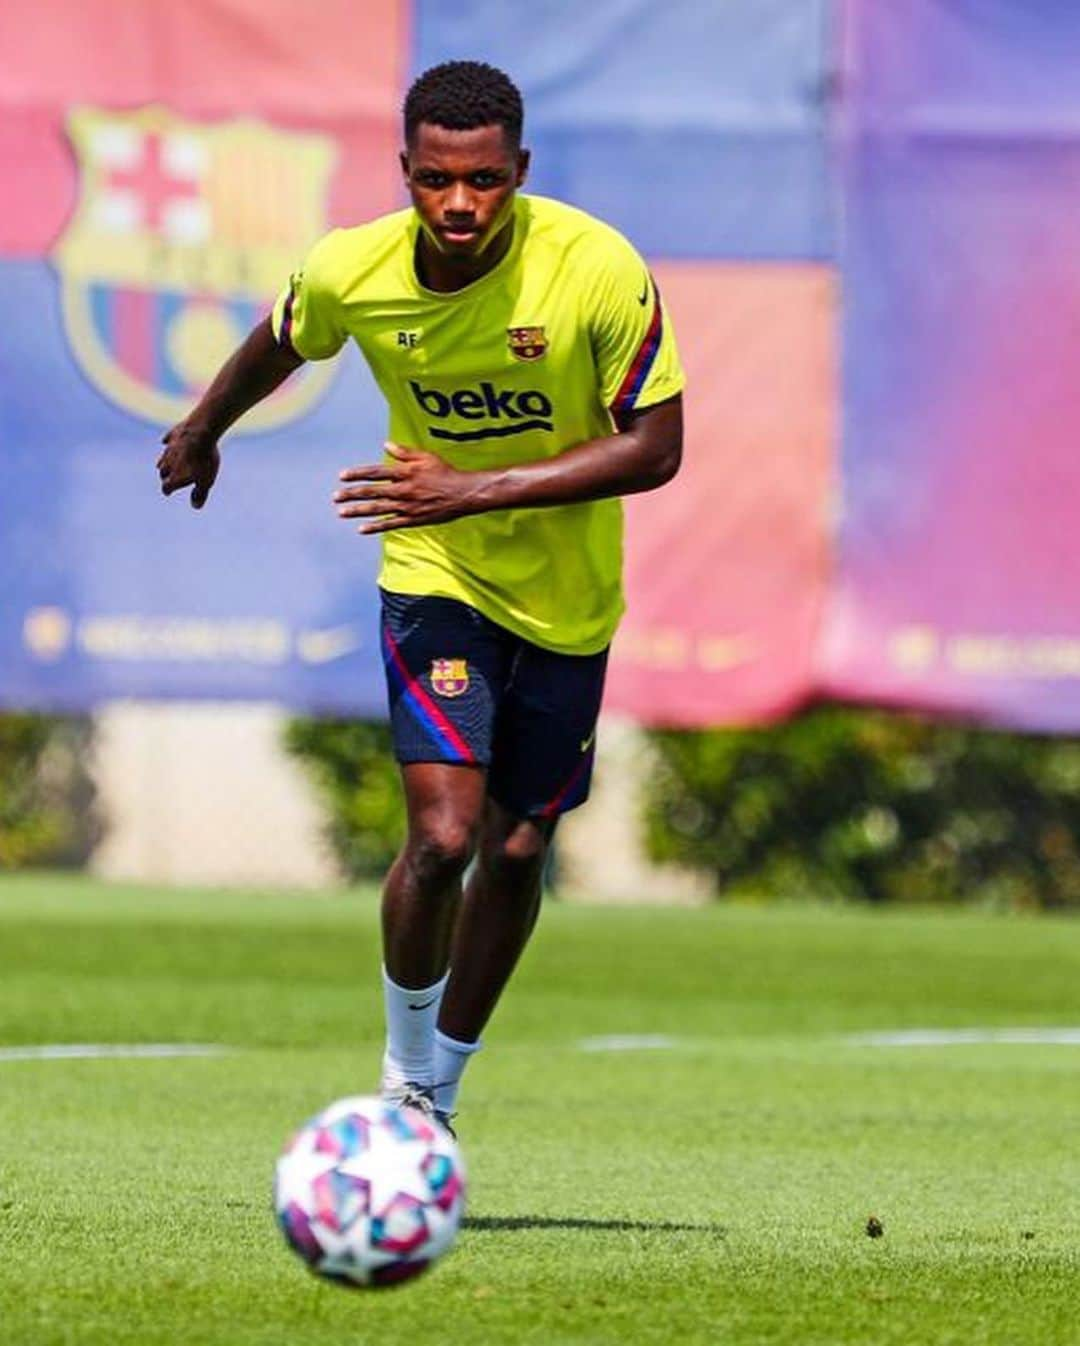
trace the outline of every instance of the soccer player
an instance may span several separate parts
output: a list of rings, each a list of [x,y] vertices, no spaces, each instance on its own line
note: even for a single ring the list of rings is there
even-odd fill
[[[519,194],[529,166],[520,93],[504,73],[481,62],[436,65],[418,78],[406,95],[401,166],[413,207],[322,238],[272,309],[226,363],[193,412],[166,434],[158,467],[164,494],[191,487],[191,505],[202,508],[219,469],[218,440],[230,425],[306,360],[331,358],[350,337],[358,343],[389,405],[390,437],[380,461],[343,470],[333,500],[342,519],[359,521],[359,533],[382,535],[382,640],[393,737],[404,786],[409,835],[385,882],[382,915],[387,1035],[381,1086],[386,1096],[419,1104],[448,1121],[463,1071],[536,922],[545,858],[558,817],[587,797],[608,647],[622,612],[620,495],[658,488],[676,473],[681,457],[683,376],[657,287],[635,249],[610,226],[557,201]]]

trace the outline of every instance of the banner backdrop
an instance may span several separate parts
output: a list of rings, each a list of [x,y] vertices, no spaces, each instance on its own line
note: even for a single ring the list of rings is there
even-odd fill
[[[383,704],[373,639],[375,556],[337,523],[329,504],[338,469],[381,444],[385,422],[367,371],[354,352],[334,366],[311,366],[227,440],[222,480],[204,512],[159,496],[154,469],[160,434],[190,406],[221,360],[261,315],[310,243],[333,224],[398,207],[398,107],[405,75],[405,14],[391,2],[365,5],[362,27],[344,0],[329,0],[304,15],[304,41],[294,39],[290,8],[251,1],[114,4],[112,0],[45,0],[28,11],[0,8],[0,166],[12,191],[0,220],[0,271],[9,314],[0,332],[0,425],[5,463],[0,564],[0,698],[9,705],[82,708],[118,696],[263,698],[300,706],[377,713]]]
[[[12,322],[0,329],[2,428],[7,468],[0,564],[0,697],[6,704],[81,707],[115,696],[272,698],[299,708],[377,713],[384,699],[375,633],[376,546],[336,520],[328,501],[339,467],[374,456],[384,435],[385,411],[358,356],[308,369],[227,438],[223,474],[204,512],[159,497],[153,466],[160,432],[180,416],[321,232],[401,205],[397,158],[401,98],[412,74],[439,60],[467,54],[505,64],[524,91],[536,191],[564,196],[621,226],[654,263],[692,378],[686,470],[671,490],[632,502],[628,563],[631,615],[613,657],[610,704],[671,721],[775,714],[805,693],[825,575],[822,499],[828,482],[833,398],[831,245],[821,100],[827,29],[823,2],[772,0],[755,7],[607,0],[569,15],[569,7],[423,3],[323,4],[305,15],[301,40],[283,0],[114,4],[111,0],[52,0],[0,20],[0,161],[17,194],[0,223],[0,267]]]
[[[1028,728],[1080,730],[1080,380],[1077,369],[1080,297],[1077,237],[1080,197],[1080,7],[1013,0],[907,0],[900,6],[857,0],[848,11],[845,155],[843,519],[834,592],[822,648],[822,689],[828,693],[958,711]]]
[[[624,230],[652,261],[688,375],[684,468],[669,487],[627,500],[627,612],[613,647],[606,703],[648,722],[690,725],[779,715],[807,696],[829,569],[828,510],[836,441],[834,226],[828,185],[825,98],[830,45],[829,6],[804,0],[755,0],[754,5],[676,0],[663,6],[615,0],[576,10],[554,3],[543,12],[494,0],[475,0],[462,6],[423,0],[416,6],[415,70],[445,59],[478,57],[515,72],[524,93],[533,190],[573,201]]]
[[[402,205],[397,158],[401,101],[411,76],[440,59],[477,56],[508,68],[525,93],[533,190],[571,200],[622,228],[651,260],[688,369],[686,467],[669,487],[628,501],[628,613],[613,652],[608,703],[649,722],[687,725],[768,719],[821,692],[966,712],[1047,729],[1080,728],[1080,554],[1070,515],[1080,491],[1074,451],[1080,399],[1068,360],[1080,299],[1072,236],[1080,179],[1076,132],[1080,13],[1013,0],[913,0],[904,6],[801,0],[544,3],[325,0],[298,24],[283,0],[47,0],[0,13],[0,161],[6,188],[0,247],[7,320],[0,328],[0,705],[83,708],[120,696],[269,699],[302,709],[378,714],[384,703],[375,627],[377,547],[335,519],[329,500],[340,466],[372,457],[384,435],[385,410],[357,353],[305,370],[226,439],[224,472],[205,511],[160,498],[153,466],[161,432],[181,416],[319,234]]]

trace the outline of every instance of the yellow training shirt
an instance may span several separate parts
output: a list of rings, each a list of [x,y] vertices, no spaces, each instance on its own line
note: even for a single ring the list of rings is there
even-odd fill
[[[277,300],[272,317],[274,334],[307,360],[329,358],[351,337],[358,343],[390,407],[389,439],[402,445],[430,451],[461,470],[493,468],[553,457],[578,443],[614,433],[612,414],[652,405],[678,394],[684,382],[669,321],[646,265],[617,231],[569,205],[520,193],[515,199],[513,244],[492,272],[453,294],[428,291],[417,279],[414,260],[420,221],[412,208],[324,236]],[[609,644],[623,609],[621,574],[622,510],[617,498],[540,508],[502,510],[383,535],[382,587],[393,592],[454,598],[469,604],[503,627],[547,649],[570,654],[593,654]]]

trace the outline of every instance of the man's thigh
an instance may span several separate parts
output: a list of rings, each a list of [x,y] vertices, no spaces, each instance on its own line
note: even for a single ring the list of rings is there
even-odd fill
[[[487,767],[491,761],[495,720],[510,667],[513,640],[474,609],[453,599],[393,594],[382,592],[382,646],[395,755],[400,764],[431,762]]]
[[[489,794],[515,817],[549,821],[583,802],[588,796],[595,753],[596,724],[602,698],[608,651],[589,656],[560,655],[521,641],[496,719],[495,736],[488,781]]]

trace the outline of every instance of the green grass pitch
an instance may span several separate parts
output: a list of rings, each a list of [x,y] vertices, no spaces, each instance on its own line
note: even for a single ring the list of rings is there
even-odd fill
[[[219,1058],[156,1060],[0,1060],[0,1341],[5,1346],[270,1346],[546,1343],[1049,1346],[1080,1342],[1080,1045],[994,1042],[932,1046],[858,1045],[850,1034],[904,1028],[1080,1026],[1080,925],[1061,920],[791,907],[653,911],[551,906],[464,1085],[459,1128],[471,1176],[469,1219],[456,1248],[427,1278],[393,1291],[353,1293],[314,1279],[287,1251],[270,1216],[270,1178],[275,1154],[295,1124],[335,1096],[372,1089],[380,1048],[376,898],[371,894],[318,897],[169,893],[47,876],[0,880],[0,1044],[213,1042],[231,1049]],[[587,1052],[582,1039],[619,1034],[668,1035],[666,1048]]]

